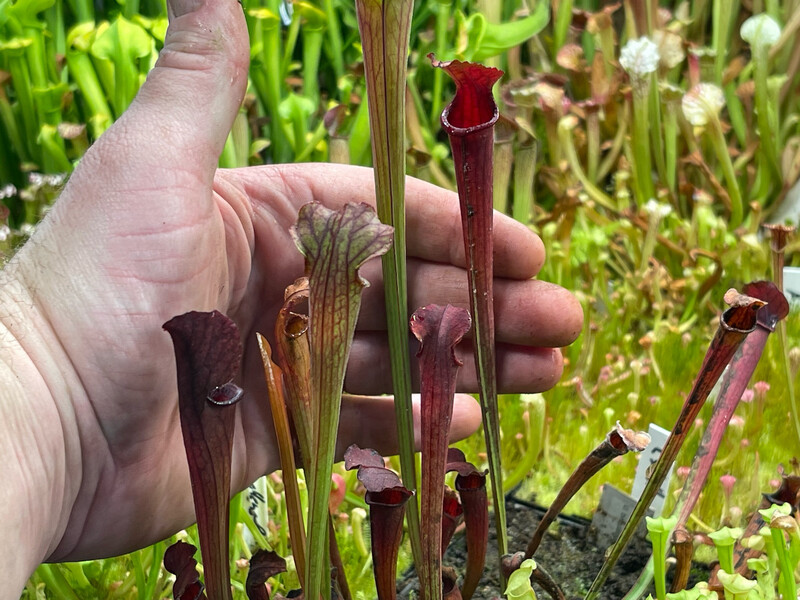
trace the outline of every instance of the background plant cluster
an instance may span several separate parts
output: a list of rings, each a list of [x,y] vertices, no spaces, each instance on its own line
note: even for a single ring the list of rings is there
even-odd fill
[[[573,0],[441,0],[415,3],[407,91],[407,172],[454,190],[452,164],[438,116],[453,90],[425,56],[483,61],[507,72],[496,93],[502,116],[496,132],[495,207],[533,228],[544,240],[549,257],[540,277],[575,291],[587,316],[581,339],[565,351],[565,373],[560,384],[543,395],[502,397],[503,455],[509,487],[518,484],[544,504],[550,501],[571,470],[617,422],[643,430],[651,421],[670,429],[698,368],[727,287],[772,277],[770,240],[761,225],[780,222],[799,211],[792,188],[800,175],[800,0],[695,0],[676,2]],[[0,0],[0,256],[10,256],[32,231],[87,148],[128,106],[161,50],[167,23],[164,0]],[[247,0],[243,3],[251,40],[251,68],[247,94],[219,163],[225,167],[301,161],[370,163],[369,128],[355,7],[349,0]],[[800,454],[790,390],[800,365],[796,308],[788,319],[789,343],[785,349],[773,338],[746,398],[733,420],[693,525],[715,529],[725,516],[732,524],[751,509],[776,476],[776,466]],[[160,597],[168,581],[160,567],[163,544],[118,559],[42,567],[26,588],[25,597]],[[280,476],[272,475],[234,501],[232,562],[250,557],[246,535],[279,550],[288,544]],[[363,501],[352,476],[343,472],[338,527],[353,533],[342,548],[346,559],[364,566],[354,587],[367,597],[370,565],[363,539]],[[769,43],[742,39],[739,27],[750,15],[767,12],[781,28]],[[591,482],[568,509],[586,515],[598,504],[600,482]],[[632,460],[611,466],[605,477],[624,484],[634,472]],[[644,33],[658,53],[650,59],[628,43]],[[687,465],[703,430],[699,422],[677,464]],[[720,506],[722,474],[736,477],[731,500]],[[790,239],[784,255],[790,265],[800,242]],[[463,445],[478,461],[479,436]]]

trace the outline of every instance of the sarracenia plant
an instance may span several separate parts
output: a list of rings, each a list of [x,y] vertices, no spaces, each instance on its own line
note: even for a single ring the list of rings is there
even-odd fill
[[[434,66],[444,69],[456,83],[456,94],[452,102],[446,106],[441,116],[442,125],[450,139],[459,197],[470,294],[470,304],[474,325],[473,347],[479,386],[484,430],[492,487],[495,521],[499,555],[504,556],[507,551],[507,537],[500,451],[500,433],[495,360],[495,335],[493,298],[493,128],[500,115],[492,94],[492,87],[504,73],[498,69],[461,61],[439,62],[430,54]]]
[[[423,523],[427,524],[432,514],[439,513],[438,521],[427,531],[427,542],[434,543],[438,538],[437,531],[441,531],[441,555],[425,558],[433,562],[429,570],[434,570],[434,578],[439,579],[438,598],[446,600],[471,599],[484,570],[489,525],[488,502],[485,483],[487,471],[480,471],[465,459],[463,452],[451,447],[446,453],[447,461],[442,473],[455,471],[457,495],[442,483],[444,504],[435,509],[422,502]],[[402,534],[402,517],[405,503],[411,495],[394,472],[385,467],[384,460],[376,451],[351,445],[345,453],[345,469],[358,469],[358,478],[367,489],[366,501],[370,508],[373,566],[378,600],[394,600],[396,593],[395,575]],[[458,589],[456,572],[452,568],[442,566],[441,557],[452,535],[453,523],[461,518],[462,508],[466,532],[467,560],[462,587]],[[421,597],[428,597],[424,585],[426,575],[419,573]],[[442,359],[452,355],[452,349],[445,345],[441,349]],[[445,521],[441,518],[443,508],[450,518]]]
[[[462,600],[470,600],[478,585],[484,569],[487,548],[489,519],[488,510],[488,499],[486,491],[486,471],[480,471],[472,464],[467,461],[462,451],[452,447],[448,452],[447,472],[457,471],[455,485],[460,497],[464,518],[466,533],[467,561],[462,586],[460,591]]]
[[[299,446],[301,458],[304,466],[308,467],[311,463],[313,436],[310,377],[311,361],[308,336],[308,324],[307,305],[309,296],[308,279],[304,277],[297,280],[285,290],[285,299],[275,324],[276,354],[282,370],[287,392],[287,405]]]
[[[748,283],[742,290],[747,295],[761,300],[767,303],[757,312],[757,326],[744,342],[737,352],[723,378],[720,391],[707,427],[694,458],[691,470],[673,512],[678,514],[678,526],[685,525],[698,499],[717,454],[724,432],[754,372],[765,347],[768,337],[775,329],[778,323],[789,314],[789,306],[787,300],[773,283],[765,281]]]
[[[163,325],[172,338],[177,367],[180,421],[188,461],[208,596],[214,600],[232,599],[228,566],[229,539],[228,530],[232,449],[234,428],[235,404],[242,396],[242,390],[232,382],[241,362],[242,348],[238,330],[233,322],[216,310],[210,313],[190,312],[172,319]]]
[[[617,541],[608,551],[604,563],[586,595],[584,600],[597,600],[601,588],[654,498],[709,393],[746,336],[756,327],[758,310],[765,305],[764,301],[740,294],[734,290],[729,290],[724,297],[730,307],[720,316],[720,325],[707,353],[697,378],[672,431],[632,513]]]
[[[772,544],[768,551],[768,560],[777,564],[779,568],[778,588],[783,598],[793,599],[797,597],[797,584],[795,580],[795,571],[800,561],[800,527],[793,516],[794,506],[787,502],[780,505],[774,504],[767,508],[758,511],[768,526],[768,530],[762,529],[759,533],[770,536]]]
[[[361,292],[368,283],[359,276],[358,269],[367,259],[383,254],[391,244],[392,228],[379,222],[373,210],[367,205],[346,204],[340,211],[333,211],[316,202],[301,207],[297,223],[292,232],[297,245],[306,258],[306,271],[310,285],[309,305],[313,444],[315,451],[310,464],[309,491],[308,545],[306,557],[306,598],[318,599],[321,591],[328,598],[330,589],[326,583],[329,571],[326,553],[328,534],[328,500],[331,489],[331,478],[345,370],[361,301]]]
[[[301,587],[305,586],[305,547],[306,543],[305,528],[302,515],[300,490],[297,479],[294,475],[296,471],[293,441],[287,407],[283,391],[283,373],[272,358],[272,351],[268,341],[260,334],[256,334],[264,368],[271,413],[276,436],[282,473],[287,474],[283,479],[287,510],[288,525],[292,542],[292,554],[294,558]]]
[[[471,320],[467,310],[451,306],[429,305],[415,311],[411,319],[411,330],[420,341],[419,353],[421,390],[421,450],[422,458],[420,496],[421,494],[421,530],[429,534],[427,543],[423,544],[421,559],[417,564],[422,600],[438,600],[442,595],[441,562],[441,538],[433,533],[442,530],[445,471],[449,433],[452,416],[456,376],[461,363],[455,356],[455,347],[470,327]]]
[[[269,600],[270,596],[265,585],[266,581],[270,578],[286,571],[286,563],[284,559],[279,556],[273,551],[269,551],[262,549],[258,549],[249,560],[249,569],[245,585],[246,592],[249,600]]]
[[[675,531],[684,530],[690,515],[702,491],[717,454],[726,429],[752,376],[764,350],[768,337],[775,329],[778,323],[788,315],[789,307],[787,300],[774,284],[765,280],[746,284],[743,289],[744,294],[766,302],[757,312],[757,326],[745,340],[732,359],[729,369],[724,374],[721,385],[710,419],[694,457],[691,468],[672,513],[677,516]],[[636,588],[644,587],[652,579],[654,566],[651,559],[639,578]]]
[[[771,505],[782,505],[787,502],[792,505],[794,513],[800,513],[800,475],[789,475],[781,470],[781,483],[778,489],[771,493],[763,495],[760,510],[768,509]],[[748,567],[748,562],[758,556],[759,552],[754,552],[753,548],[739,544],[736,548],[734,566],[737,572],[744,572]],[[742,537],[747,538],[758,535],[761,530],[767,524],[759,510],[753,513]]]
[[[413,493],[403,486],[398,476],[393,472],[385,467],[383,458],[373,450],[351,445],[345,453],[345,469],[358,469],[358,478],[364,485],[367,491],[365,499],[370,508],[371,541],[374,571],[377,595],[379,600],[394,600],[396,596],[396,568],[402,534],[405,505]]]
[[[678,517],[655,517],[657,518],[646,517],[646,521],[647,529],[650,535],[653,552],[653,558],[655,570],[655,582],[656,596],[657,600],[665,600],[666,594],[665,567],[666,551],[669,540],[670,533],[674,527]]]
[[[190,544],[180,541],[168,547],[164,555],[163,562],[166,570],[176,576],[172,591],[175,600],[205,600],[204,587],[200,581],[197,569],[197,561],[193,558],[197,548]]]
[[[640,452],[645,449],[650,442],[650,436],[646,433],[625,429],[618,422],[602,442],[581,462],[561,489],[559,493],[539,523],[529,542],[524,559],[529,559],[533,557],[547,529],[570,500],[588,480],[614,459],[631,451]]]
[[[309,295],[309,282],[306,277],[302,277],[286,288],[284,303],[276,320],[275,331],[279,369],[271,360],[264,338],[259,335],[259,344],[262,354],[270,399],[270,404],[278,442],[287,446],[292,443],[291,432],[285,427],[277,426],[287,418],[283,413],[287,411],[292,423],[304,469],[313,462],[313,442],[310,352],[308,336],[309,322],[307,312]],[[297,483],[292,476],[283,478],[285,487],[289,527],[292,543],[292,550],[301,586],[305,588],[305,557],[306,539]],[[336,538],[333,534],[332,515],[329,514],[329,545],[331,561],[336,568],[336,582],[343,600],[350,598],[346,574],[340,563],[341,559]],[[295,473],[294,460],[284,461],[284,451],[281,452],[282,473]],[[287,392],[284,399],[280,384],[282,378]],[[287,439],[281,443],[282,436]]]
[[[394,226],[394,243],[382,258],[387,325],[402,477],[407,489],[416,489],[410,367],[407,330],[408,316],[406,269],[405,212],[405,100],[409,39],[414,0],[356,0],[356,11],[363,50],[378,215],[382,223]],[[412,503],[407,512],[415,562],[421,559],[422,546],[420,541],[419,516],[416,503]]]

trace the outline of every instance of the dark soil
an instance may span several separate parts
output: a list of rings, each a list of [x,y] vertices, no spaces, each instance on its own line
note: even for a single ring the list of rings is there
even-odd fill
[[[597,547],[590,522],[584,519],[571,517],[562,517],[550,527],[535,555],[536,562],[545,568],[570,600],[583,598],[601,567],[606,547]],[[604,600],[619,600],[631,589],[650,556],[651,548],[649,541],[635,537],[621,557],[603,588],[601,596]],[[506,504],[510,552],[524,551],[531,536],[545,511],[541,508],[510,497]],[[499,578],[498,561],[494,531],[490,526],[490,537],[486,568],[481,582],[473,597],[477,600],[490,600],[504,597]],[[443,564],[455,567],[461,576],[467,559],[464,532],[455,535],[445,554]],[[398,596],[404,599],[418,598],[418,581],[413,567],[398,580]],[[538,597],[542,600],[549,598],[546,592],[533,585]]]

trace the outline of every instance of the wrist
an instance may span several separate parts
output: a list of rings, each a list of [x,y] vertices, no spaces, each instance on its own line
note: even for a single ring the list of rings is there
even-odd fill
[[[34,569],[53,552],[64,533],[81,481],[81,457],[77,424],[70,399],[79,386],[69,386],[71,369],[63,369],[64,361],[59,359],[60,345],[25,287],[9,272],[3,270],[0,274],[0,403],[3,413],[0,426],[0,506],[8,518],[0,518],[0,536],[4,546],[14,551],[0,553],[0,598],[17,598]]]

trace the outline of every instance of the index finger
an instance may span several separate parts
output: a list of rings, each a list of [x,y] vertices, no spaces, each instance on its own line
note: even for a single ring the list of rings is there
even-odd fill
[[[375,204],[375,190],[372,168],[323,163],[252,167],[237,172],[243,176],[245,190],[251,198],[263,197],[265,189],[294,205],[297,211],[306,202],[318,201],[335,210],[349,202]],[[461,218],[457,194],[421,180],[406,177],[406,229],[408,255],[423,259],[466,267],[464,245],[461,232]],[[541,239],[526,227],[513,219],[495,211],[494,226],[494,263],[496,276],[518,279],[529,279],[538,273],[544,261],[545,253]]]

